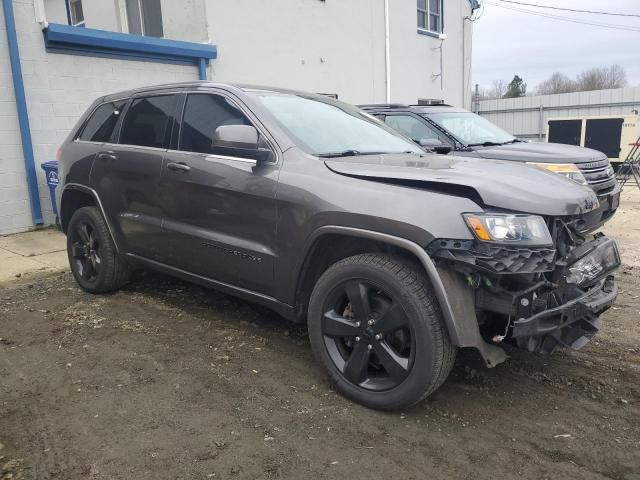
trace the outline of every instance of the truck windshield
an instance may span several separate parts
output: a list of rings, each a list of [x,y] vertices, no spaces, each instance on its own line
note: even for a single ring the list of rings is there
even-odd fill
[[[439,112],[426,114],[428,118],[452,134],[468,146],[499,145],[518,142],[519,140],[487,120],[471,112]]]
[[[310,154],[321,157],[335,157],[387,153],[425,153],[413,143],[369,115],[350,105],[333,100],[296,94],[262,91],[253,91],[254,95],[266,108],[300,148]]]

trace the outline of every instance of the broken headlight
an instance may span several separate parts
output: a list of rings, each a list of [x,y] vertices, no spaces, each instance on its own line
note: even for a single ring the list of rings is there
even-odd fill
[[[620,258],[615,241],[609,241],[575,262],[568,267],[565,279],[568,284],[581,285],[590,282],[620,266]]]
[[[543,218],[536,215],[504,214],[498,213],[468,213],[463,215],[467,224],[477,238],[483,241],[496,242],[510,244],[534,246],[544,246],[552,244],[552,239],[548,228]]]
[[[587,184],[587,180],[576,165],[574,164],[543,163],[527,162],[527,165],[540,169],[556,173],[565,177],[581,185],[586,186]]]

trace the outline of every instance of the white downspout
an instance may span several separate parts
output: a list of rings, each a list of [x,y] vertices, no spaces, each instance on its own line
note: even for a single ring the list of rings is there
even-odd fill
[[[46,19],[45,11],[44,0],[34,0],[34,10],[36,22],[38,22],[42,27],[44,29],[48,27],[48,23]]]
[[[384,8],[385,30],[385,62],[386,84],[386,103],[391,103],[391,70],[390,47],[390,34],[389,11],[389,0],[384,0]]]

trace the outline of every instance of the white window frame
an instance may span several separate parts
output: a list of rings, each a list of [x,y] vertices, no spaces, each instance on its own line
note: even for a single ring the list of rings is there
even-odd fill
[[[70,22],[70,26],[81,26],[79,27],[85,26],[84,9],[82,4],[82,0],[65,0],[66,4],[66,8],[68,9]],[[72,3],[79,3],[82,11],[83,16],[82,20],[78,21],[74,17],[74,11],[72,7]]]
[[[118,9],[119,13],[121,31],[125,33],[131,33],[130,31],[129,20],[127,12],[127,0],[117,0]],[[143,36],[147,35],[146,31],[146,27],[144,21],[144,13],[143,7],[142,0],[136,0],[138,4],[138,8],[140,13],[140,29]],[[161,22],[163,20],[161,16]],[[164,34],[163,37],[158,38],[164,38]],[[164,24],[163,29],[164,31]]]
[[[435,0],[439,7],[439,13],[432,10],[432,0],[426,0],[426,10],[418,8],[417,10],[418,14],[425,16],[425,22],[426,28],[420,27],[418,22],[418,30],[422,32],[428,32],[437,35],[442,35],[444,32],[443,11],[444,7],[444,0]],[[432,16],[438,16],[438,30],[434,30],[430,29],[431,21]]]

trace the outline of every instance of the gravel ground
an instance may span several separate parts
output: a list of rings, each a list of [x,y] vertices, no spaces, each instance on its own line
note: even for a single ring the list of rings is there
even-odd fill
[[[513,350],[509,362],[487,371],[472,352],[462,352],[447,383],[428,400],[404,412],[386,413],[371,411],[343,399],[331,389],[312,357],[304,327],[294,327],[262,308],[156,274],[141,273],[127,289],[112,295],[93,296],[81,291],[68,273],[19,280],[0,286],[0,479],[270,479],[281,478],[498,479],[607,479],[640,480],[640,287],[639,266],[625,265],[619,276],[620,296],[615,307],[605,314],[601,335],[579,352],[562,350],[549,357]],[[635,251],[639,247],[625,243],[624,249]]]

